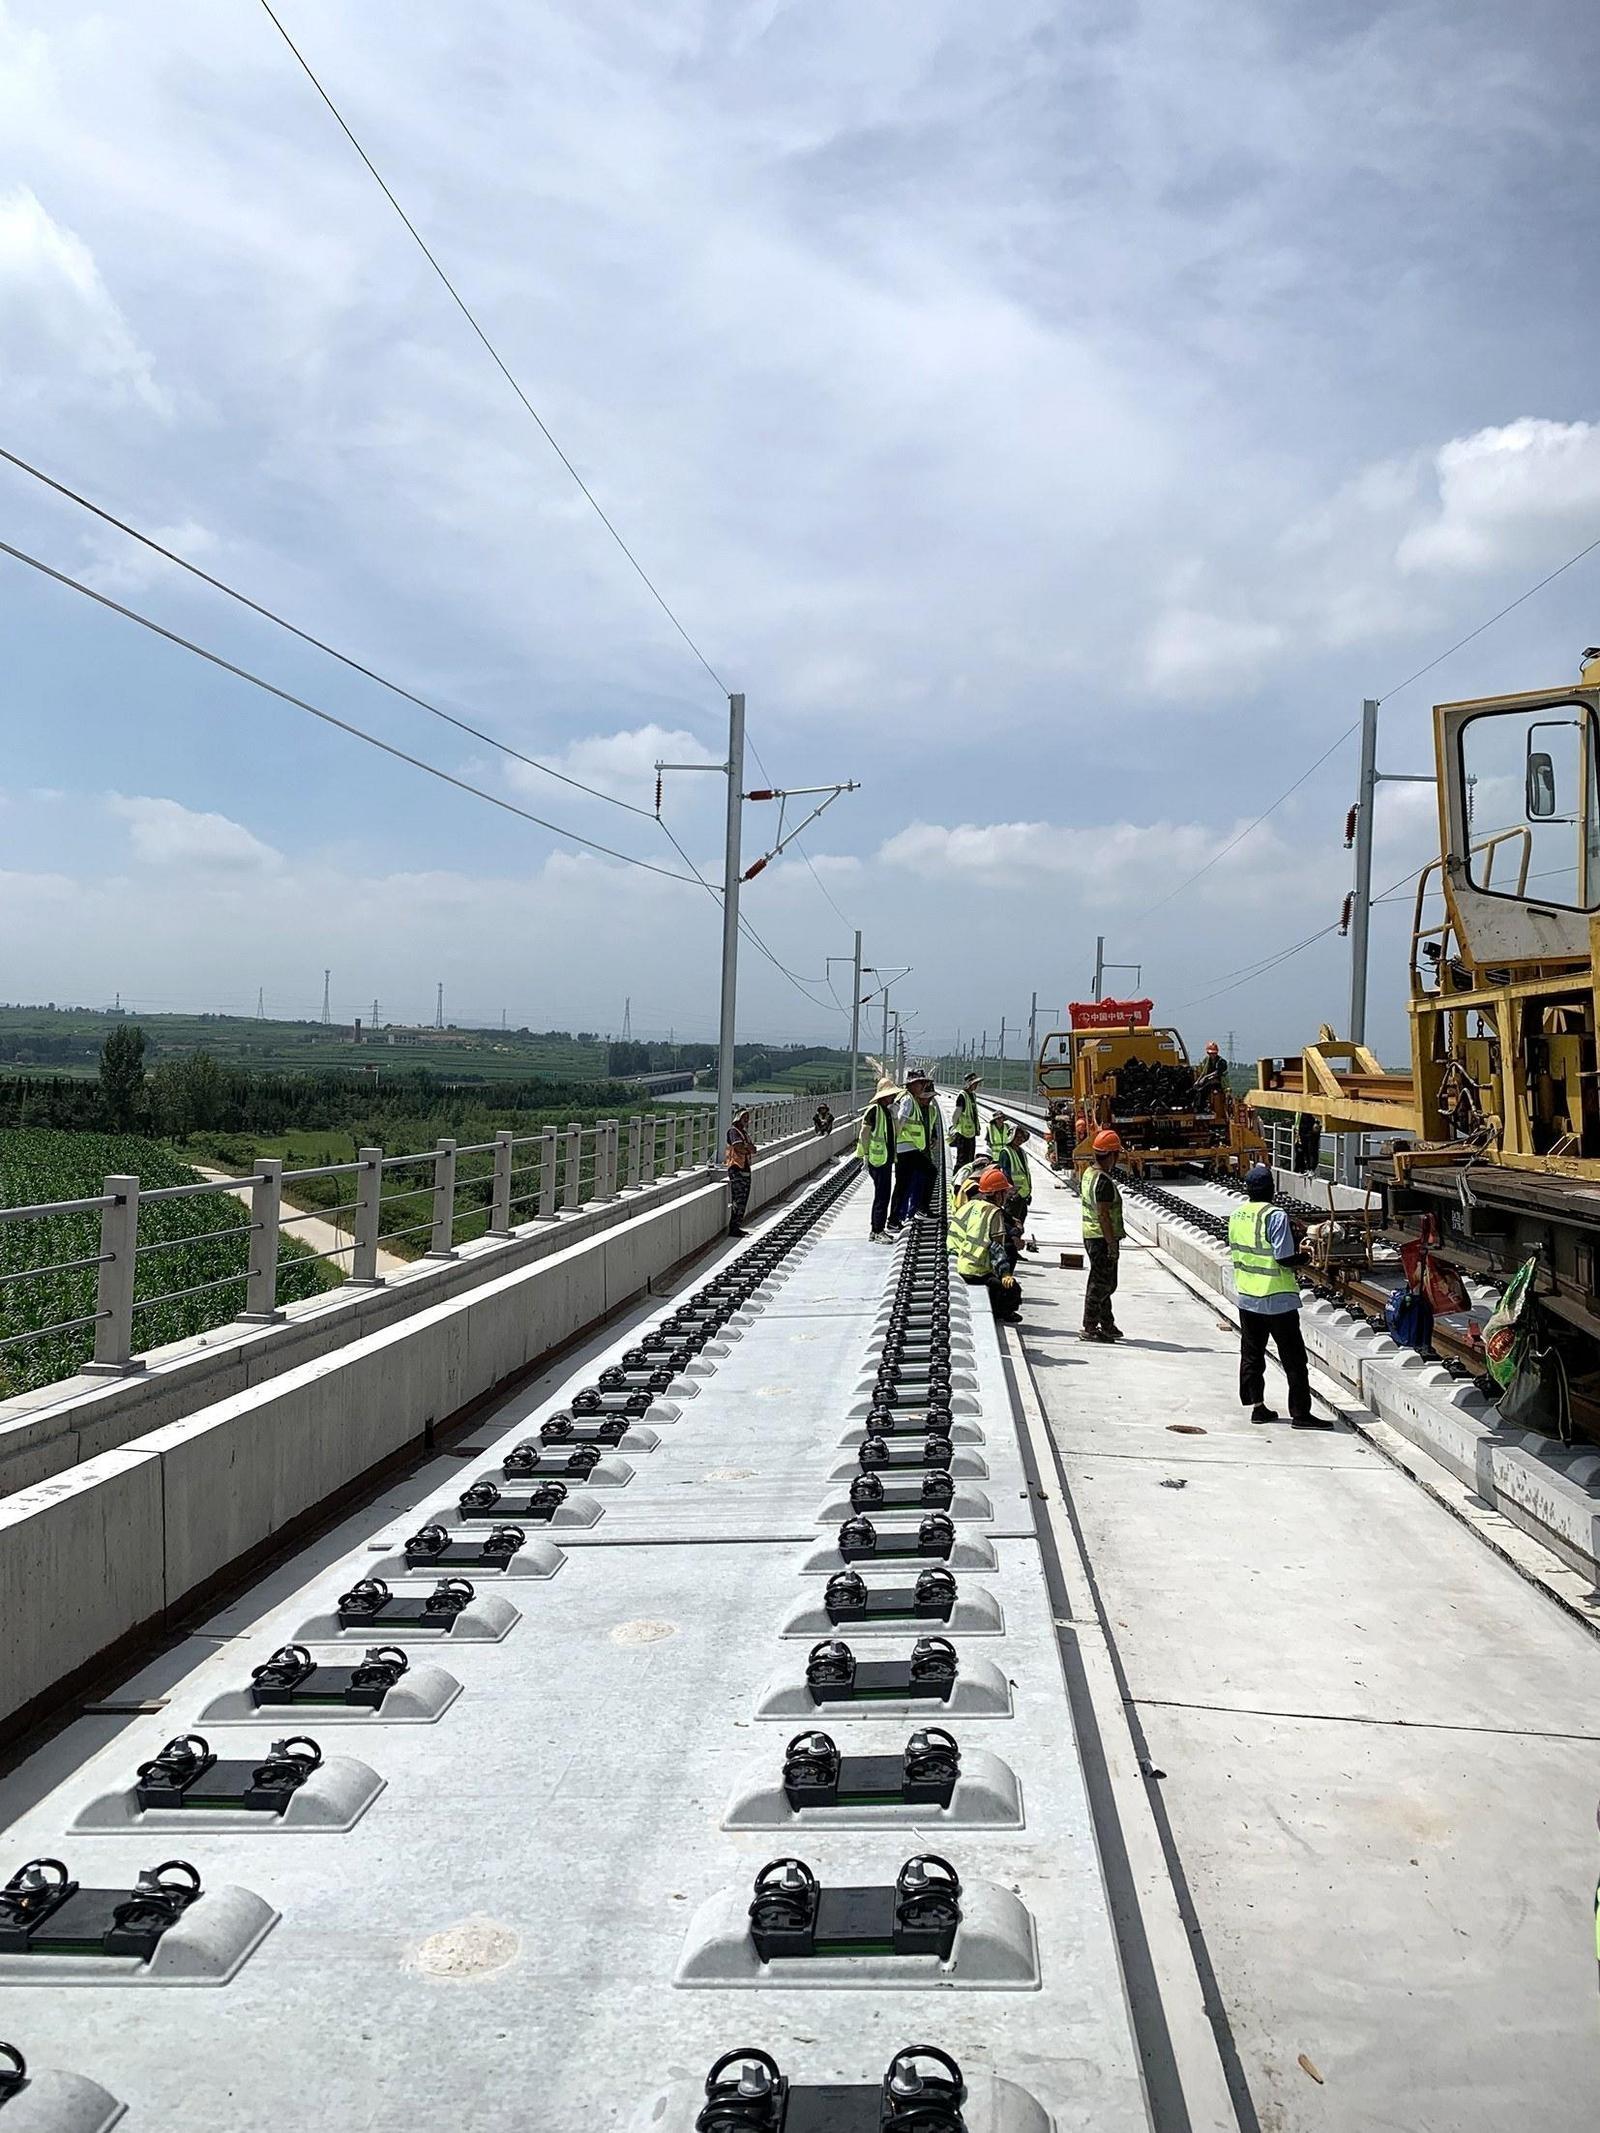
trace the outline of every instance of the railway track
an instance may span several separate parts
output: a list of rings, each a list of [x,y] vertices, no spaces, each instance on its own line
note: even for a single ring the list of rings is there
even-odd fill
[[[4,2036],[28,2068],[0,2109],[6,2133],[191,2123],[226,2133],[279,2133],[308,2123],[736,2133],[1121,2133],[1152,2124],[1084,1771],[1058,1655],[1055,1612],[997,1336],[949,1277],[939,1223],[916,1225],[893,1253],[867,1241],[854,1166],[844,1166],[676,1300],[500,1411],[328,1537],[218,1610],[12,1774],[0,1867]]]

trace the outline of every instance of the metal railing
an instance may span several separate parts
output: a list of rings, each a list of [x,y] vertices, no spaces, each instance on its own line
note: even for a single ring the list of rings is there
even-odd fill
[[[354,1161],[287,1169],[279,1158],[259,1158],[249,1175],[143,1190],[136,1175],[109,1176],[98,1196],[0,1209],[0,1246],[11,1243],[11,1225],[68,1222],[84,1248],[65,1250],[48,1230],[46,1263],[4,1266],[17,1251],[0,1252],[0,1306],[38,1282],[66,1309],[7,1335],[0,1312],[0,1394],[82,1371],[118,1375],[142,1369],[139,1350],[227,1323],[264,1325],[283,1321],[285,1286],[303,1298],[335,1286],[311,1270],[326,1264],[349,1286],[378,1287],[405,1264],[454,1259],[464,1243],[503,1238],[720,1162],[714,1107],[705,1105],[543,1129],[465,1145],[446,1137],[425,1153],[388,1155],[379,1147],[361,1147]],[[801,1097],[751,1104],[757,1148],[807,1129],[817,1098]],[[162,1288],[146,1278],[166,1254],[195,1248],[226,1260],[236,1239],[240,1264]],[[168,1205],[213,1197],[240,1209],[241,1219],[151,1236]],[[8,1360],[89,1330],[60,1368],[8,1370]],[[239,1289],[238,1308],[218,1314],[214,1299]],[[847,1096],[826,1098],[841,1121],[850,1113]]]

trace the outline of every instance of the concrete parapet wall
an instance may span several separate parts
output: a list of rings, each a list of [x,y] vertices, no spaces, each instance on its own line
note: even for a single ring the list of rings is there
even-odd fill
[[[142,1371],[119,1379],[82,1375],[0,1402],[0,1497],[34,1484],[394,1326],[410,1322],[420,1310],[469,1294],[509,1273],[564,1255],[575,1240],[635,1231],[643,1215],[726,1194],[702,1168],[519,1228],[510,1238],[482,1239],[460,1246],[455,1260],[421,1260],[376,1288],[343,1287],[286,1308],[284,1322],[262,1327],[235,1322],[147,1353]],[[818,1142],[809,1131],[774,1144],[756,1163],[752,1207],[816,1165]],[[835,1128],[835,1148],[853,1143],[854,1122]],[[666,1262],[652,1258],[632,1285],[635,1290]],[[636,1239],[619,1247],[622,1266],[640,1250]],[[705,1235],[684,1244],[679,1257],[715,1232],[701,1223]]]
[[[713,1243],[727,1226],[727,1188],[702,1171],[667,1193],[640,1194],[597,1211],[609,1219],[548,1227],[537,1257],[502,1249],[496,1267],[457,1294],[406,1285],[389,1294],[407,1303],[403,1313],[171,1420],[154,1416],[132,1443],[79,1462],[0,1500],[0,1722],[41,1716],[69,1683],[143,1633],[154,1631],[362,1479],[424,1441],[430,1430],[501,1388],[641,1294],[649,1282]],[[752,1179],[751,1210],[769,1204],[853,1142],[854,1124],[838,1127],[827,1143],[807,1135],[758,1158]]]
[[[1600,1455],[1590,1446],[1567,1447],[1554,1440],[1501,1428],[1497,1411],[1467,1380],[1454,1377],[1441,1364],[1407,1350],[1333,1302],[1308,1300],[1300,1313],[1307,1348],[1314,1362],[1370,1410],[1569,1566],[1600,1583]],[[1125,1203],[1130,1230],[1159,1247],[1235,1316],[1224,1248],[1183,1219],[1153,1210],[1130,1194]]]

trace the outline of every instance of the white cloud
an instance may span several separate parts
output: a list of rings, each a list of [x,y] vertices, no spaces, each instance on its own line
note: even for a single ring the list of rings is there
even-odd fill
[[[1082,903],[1099,906],[1150,903],[1171,881],[1211,863],[1209,893],[1214,895],[1236,876],[1265,904],[1271,899],[1262,874],[1283,859],[1283,847],[1270,827],[1256,830],[1243,845],[1225,851],[1243,824],[1215,830],[1198,824],[1117,822],[1087,827],[1028,820],[948,826],[918,821],[884,842],[877,857],[886,865],[915,872],[932,887],[948,879],[1026,897],[1028,882],[1070,882]]]
[[[1539,558],[1558,563],[1563,539],[1600,533],[1600,424],[1524,417],[1447,441],[1434,456],[1439,506],[1402,536],[1394,558],[1402,572],[1439,571],[1479,572],[1507,565],[1529,567]]]
[[[116,400],[133,400],[160,417],[170,414],[169,400],[155,382],[151,363],[104,282],[91,250],[77,234],[55,221],[30,188],[21,186],[0,198],[0,378],[9,399],[77,397],[73,386]]]
[[[553,751],[528,750],[556,770],[612,797],[649,809],[654,807],[655,764],[658,760],[683,762],[716,761],[715,751],[693,733],[650,724],[631,729],[580,737]],[[506,779],[518,792],[550,800],[554,790],[551,779],[525,764],[506,759]],[[672,779],[671,793],[677,801],[685,798],[684,780]]]
[[[242,825],[219,813],[190,810],[171,798],[111,794],[105,802],[111,814],[128,824],[135,859],[147,866],[231,875],[277,871],[283,866],[283,856]]]

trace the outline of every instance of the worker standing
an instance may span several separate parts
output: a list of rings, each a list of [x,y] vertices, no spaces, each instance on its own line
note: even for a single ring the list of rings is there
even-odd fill
[[[1001,1204],[1010,1191],[1010,1180],[1000,1166],[989,1166],[950,1215],[947,1247],[959,1278],[970,1287],[985,1286],[997,1319],[1016,1319],[1021,1309],[1022,1292],[1014,1276]]]
[[[747,1106],[735,1111],[726,1134],[725,1167],[730,1192],[731,1218],[727,1234],[734,1238],[745,1234],[742,1225],[750,1194],[752,1161],[756,1146],[750,1127],[750,1111]]]
[[[950,1126],[950,1137],[956,1168],[962,1168],[974,1161],[978,1134],[978,1111],[976,1093],[981,1077],[973,1073],[967,1075],[955,1099]]]
[[[1297,1427],[1320,1427],[1312,1411],[1307,1356],[1299,1319],[1300,1295],[1294,1267],[1305,1262],[1287,1213],[1272,1203],[1276,1183],[1271,1168],[1257,1163],[1246,1175],[1247,1200],[1229,1218],[1229,1239],[1234,1287],[1240,1314],[1239,1396],[1254,1423],[1278,1420],[1276,1412],[1265,1404],[1265,1358],[1270,1337],[1287,1378],[1290,1420]]]
[[[895,1152],[895,1107],[903,1091],[886,1075],[878,1083],[873,1099],[863,1116],[855,1150],[872,1180],[873,1193],[870,1220],[871,1241],[887,1241],[886,1230],[894,1182]]]
[[[1009,1143],[1009,1121],[1002,1111],[995,1109],[991,1114],[987,1131],[987,1145],[992,1156]]]
[[[1021,1251],[1024,1230],[1032,1197],[1031,1171],[1024,1144],[1030,1137],[1030,1129],[1014,1120],[1010,1125],[1006,1144],[994,1151],[995,1164],[1006,1172],[1012,1188],[1006,1207],[1013,1259]]]
[[[930,1076],[919,1070],[908,1075],[907,1088],[895,1111],[895,1192],[888,1225],[890,1232],[899,1230],[906,1220],[920,1216],[927,1209],[943,1154],[943,1122],[934,1097],[934,1084]]]
[[[1105,1343],[1120,1341],[1124,1336],[1114,1320],[1112,1300],[1118,1284],[1120,1249],[1125,1233],[1122,1198],[1113,1173],[1123,1145],[1114,1129],[1107,1128],[1097,1131],[1092,1142],[1092,1165],[1085,1173],[1081,1189],[1081,1225],[1089,1267],[1084,1300],[1084,1315],[1081,1340]]]

